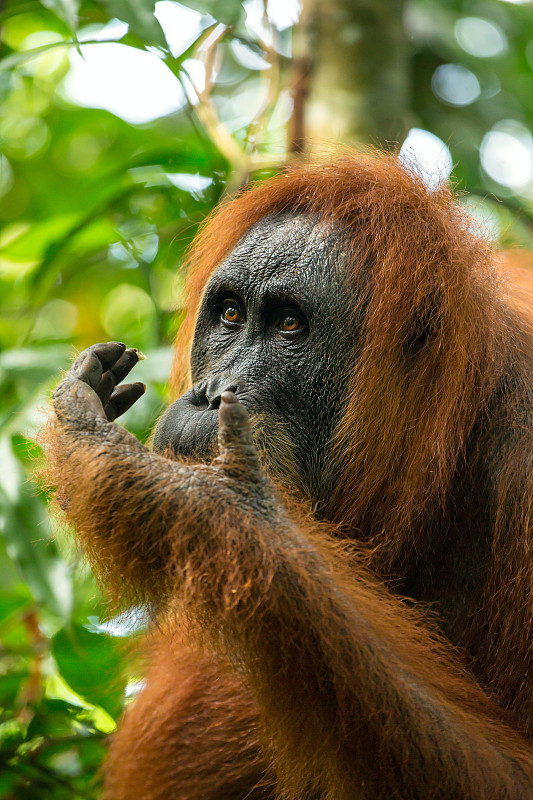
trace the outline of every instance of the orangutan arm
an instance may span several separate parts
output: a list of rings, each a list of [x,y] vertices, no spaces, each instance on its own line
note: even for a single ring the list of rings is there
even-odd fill
[[[144,687],[133,703],[128,706],[113,737],[105,768],[105,788],[102,800],[213,800],[274,800],[275,791],[268,777],[268,757],[259,739],[257,702],[243,679],[226,659],[193,650],[173,630],[154,633],[148,637],[147,655],[150,662]]]
[[[245,410],[229,392],[222,396],[219,424],[220,457],[211,465],[186,466],[150,453],[129,434],[106,419],[96,391],[104,379],[96,350],[92,349],[54,393],[57,421],[50,437],[53,468],[67,514],[78,529],[98,574],[120,599],[162,601],[177,592],[204,641],[221,646],[247,671],[272,743],[277,779],[289,798],[326,796],[341,800],[357,797],[430,800],[506,798],[520,800],[533,795],[533,760],[526,744],[511,732],[474,682],[464,675],[414,614],[353,565],[349,573],[335,548],[317,537],[316,526],[290,515],[263,474],[257,461]],[[120,354],[100,353],[105,371]],[[123,388],[122,399],[134,390]]]

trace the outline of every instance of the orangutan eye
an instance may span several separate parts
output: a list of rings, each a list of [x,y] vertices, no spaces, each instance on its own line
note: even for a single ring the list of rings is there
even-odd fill
[[[294,333],[302,331],[305,327],[305,322],[303,318],[295,312],[288,312],[283,315],[279,324],[279,330],[284,333]]]
[[[283,319],[281,326],[281,330],[288,332],[291,332],[297,330],[299,326],[299,319],[294,316],[288,316]]]
[[[231,326],[235,326],[244,324],[244,318],[238,305],[235,300],[229,299],[223,302],[221,318],[224,323]]]
[[[239,314],[238,310],[234,307],[230,307],[225,310],[224,315],[224,319],[229,322],[238,322],[239,318]]]

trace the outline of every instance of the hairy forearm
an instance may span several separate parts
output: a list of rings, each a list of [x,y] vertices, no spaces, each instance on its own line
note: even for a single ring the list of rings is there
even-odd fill
[[[165,531],[166,516],[171,511],[165,492],[175,468],[171,463],[153,454],[123,428],[102,418],[80,417],[75,424],[59,422],[54,415],[44,436],[47,459],[46,478],[56,489],[56,497],[66,519],[75,529],[80,543],[101,582],[119,605],[137,602],[156,602],[169,592],[169,582],[166,572],[170,557],[169,539]]]
[[[511,798],[518,800],[533,795],[533,759],[529,746],[505,726],[497,708],[487,700],[478,686],[444,655],[444,650],[415,615],[371,582],[354,577],[349,582],[336,574],[336,569],[325,552],[322,564],[297,545],[294,538],[285,534],[283,581],[275,580],[261,624],[248,624],[247,658],[255,680],[255,686],[273,733],[283,744],[283,766],[290,777],[292,763],[307,763],[306,777],[315,776],[336,797],[351,797],[364,784],[363,797],[442,800],[450,798]],[[319,743],[322,731],[333,731],[331,739]],[[311,710],[300,698],[314,698]],[[236,632],[235,620],[229,621],[228,630]]]
[[[277,742],[279,780],[297,796],[308,789],[330,790],[335,797],[353,796],[357,786],[374,798],[389,797],[393,788],[404,798],[524,798],[533,786],[530,756],[503,723],[477,687],[448,662],[415,615],[359,574],[344,575],[330,546],[310,539],[287,514],[271,515],[263,508],[259,524],[255,499],[244,491],[237,504],[226,479],[214,476],[212,467],[188,467],[153,454],[118,426],[97,418],[76,432],[57,424],[51,436],[51,454],[67,514],[76,527],[101,577],[122,600],[161,598],[179,589],[191,615],[219,642],[222,631],[226,648],[249,672],[269,728]],[[323,741],[323,731],[332,731],[329,741]],[[300,698],[313,698],[313,708]]]
[[[44,437],[47,453],[47,476],[67,520],[76,530],[79,540],[100,580],[120,605],[138,601],[151,603],[162,601],[181,584],[186,591],[191,589],[191,576],[204,569],[211,572],[213,586],[222,587],[226,572],[221,572],[227,545],[218,533],[224,528],[230,540],[233,533],[249,526],[260,502],[248,492],[244,483],[236,506],[235,483],[208,465],[189,466],[153,453],[123,428],[102,418],[80,417],[74,423],[66,425],[53,419]],[[230,566],[237,582],[238,562]],[[261,564],[261,552],[256,557]],[[231,603],[233,595],[225,601]]]

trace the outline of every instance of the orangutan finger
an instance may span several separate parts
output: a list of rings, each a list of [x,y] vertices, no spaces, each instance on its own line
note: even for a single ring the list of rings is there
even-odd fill
[[[124,352],[126,344],[115,342],[95,344],[83,351],[74,363],[69,372],[70,375],[88,384],[92,388],[96,390],[104,372],[114,365]]]
[[[104,373],[100,381],[96,390],[104,405],[108,402],[116,386],[121,383],[131,370],[144,356],[137,348],[127,348],[117,362]]]
[[[145,383],[137,382],[136,383],[124,384],[118,387],[113,393],[109,401],[105,406],[105,412],[108,420],[112,421],[127,411],[144,393],[146,389]]]
[[[221,395],[218,437],[219,455],[215,462],[231,477],[246,480],[259,480],[262,476],[261,469],[254,442],[248,414],[245,408],[237,399],[233,391],[224,391]]]

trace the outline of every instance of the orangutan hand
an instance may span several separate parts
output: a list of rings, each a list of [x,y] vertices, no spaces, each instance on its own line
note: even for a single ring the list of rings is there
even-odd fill
[[[82,415],[102,418],[112,421],[123,414],[143,395],[146,386],[139,382],[119,385],[143,355],[135,348],[127,349],[123,343],[111,342],[96,344],[84,350],[76,360],[64,379],[57,387],[53,394],[54,407],[62,422],[73,422]]]

